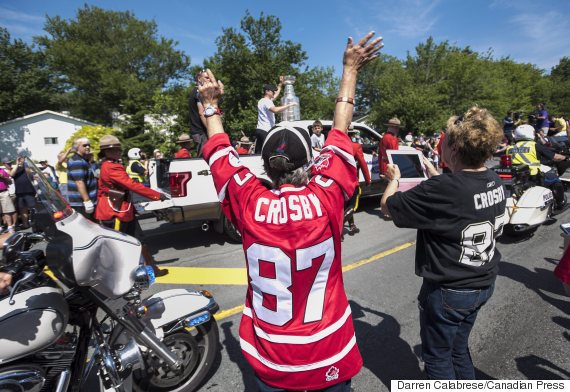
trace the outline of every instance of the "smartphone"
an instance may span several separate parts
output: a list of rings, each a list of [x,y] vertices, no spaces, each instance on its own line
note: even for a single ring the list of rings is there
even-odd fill
[[[563,233],[570,236],[570,223],[565,223],[560,225],[560,229],[564,232]]]

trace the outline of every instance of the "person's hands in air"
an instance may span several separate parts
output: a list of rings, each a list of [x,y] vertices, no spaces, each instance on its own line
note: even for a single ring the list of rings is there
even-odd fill
[[[198,90],[201,96],[202,105],[207,106],[211,105],[213,106],[217,106],[220,99],[224,93],[224,86],[222,82],[215,79],[215,77],[210,69],[207,69],[206,72],[208,76],[205,80],[201,81],[198,86]]]
[[[343,62],[344,69],[352,69],[358,71],[367,63],[379,56],[379,51],[383,46],[382,37],[378,37],[371,41],[370,40],[375,33],[373,32],[368,32],[355,46],[352,37],[348,37],[348,42],[344,53]]]
[[[388,163],[386,173],[385,171],[385,176],[389,181],[394,180],[399,180],[401,177],[400,171],[398,165],[393,164],[389,164]]]
[[[4,294],[6,292],[12,281],[12,275],[8,273],[2,272],[0,272],[0,294]]]

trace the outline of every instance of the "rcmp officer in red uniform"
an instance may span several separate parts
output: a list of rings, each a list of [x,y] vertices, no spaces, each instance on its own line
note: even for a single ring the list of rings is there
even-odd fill
[[[135,216],[135,212],[131,202],[130,191],[153,200],[165,200],[169,198],[165,195],[142,185],[129,177],[124,167],[118,162],[121,157],[122,149],[119,139],[111,135],[105,135],[100,140],[100,154],[104,159],[101,168],[98,184],[97,206],[95,217],[102,225],[135,237],[142,241],[142,230]],[[152,266],[157,276],[163,276],[169,271],[157,267],[146,245],[142,243],[142,254],[146,264]]]

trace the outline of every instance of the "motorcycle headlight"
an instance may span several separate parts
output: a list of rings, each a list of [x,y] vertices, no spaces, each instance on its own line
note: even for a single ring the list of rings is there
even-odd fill
[[[143,290],[149,289],[147,288],[154,283],[156,279],[153,268],[150,266],[138,266],[134,271],[134,283],[138,286]]]

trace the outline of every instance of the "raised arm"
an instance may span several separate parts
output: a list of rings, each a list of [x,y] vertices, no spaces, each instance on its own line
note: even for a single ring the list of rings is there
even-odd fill
[[[344,53],[343,62],[343,71],[338,95],[336,102],[333,124],[333,128],[347,132],[348,127],[351,123],[354,109],[354,101],[357,77],[358,71],[368,62],[379,56],[379,50],[383,47],[382,36],[370,41],[375,32],[370,32],[354,46],[352,37],[348,37],[348,42]]]
[[[199,90],[202,103],[205,107],[210,106],[218,107],[219,102],[224,92],[224,87],[222,82],[216,79],[211,70],[207,69],[206,71],[208,76],[205,81],[199,82],[198,89]],[[216,134],[225,133],[220,115],[214,115],[206,118],[208,137],[209,138]]]

